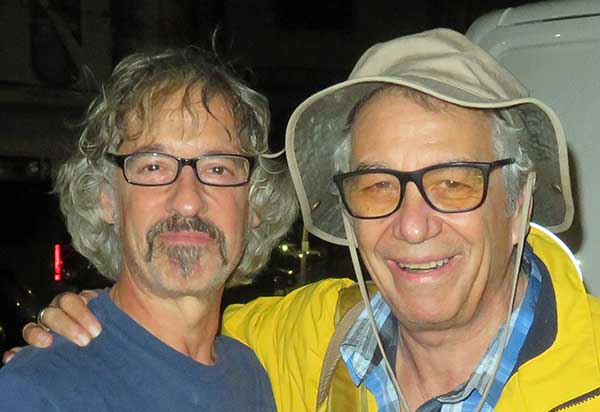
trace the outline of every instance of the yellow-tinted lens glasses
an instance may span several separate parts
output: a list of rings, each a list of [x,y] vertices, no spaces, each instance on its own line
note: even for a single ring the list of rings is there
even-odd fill
[[[493,162],[456,162],[435,165],[412,172],[404,172],[388,169],[368,169],[337,175],[334,180],[339,189],[346,207],[352,216],[359,218],[380,218],[391,214],[399,208],[408,182],[412,182],[416,185],[426,202],[435,210],[446,213],[455,213],[468,211],[478,208],[485,200],[489,175],[493,169],[513,163],[515,159],[505,159]]]

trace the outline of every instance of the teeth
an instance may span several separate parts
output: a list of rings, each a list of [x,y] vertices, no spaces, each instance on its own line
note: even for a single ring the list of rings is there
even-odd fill
[[[443,266],[449,262],[450,258],[447,258],[442,260],[433,262],[420,263],[416,264],[399,265],[402,269],[410,271],[423,271],[435,269],[439,268]]]

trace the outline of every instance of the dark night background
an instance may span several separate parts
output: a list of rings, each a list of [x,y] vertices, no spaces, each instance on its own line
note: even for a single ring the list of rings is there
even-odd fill
[[[362,52],[375,43],[406,34],[442,26],[464,32],[475,19],[488,11],[528,3],[516,0],[427,0],[417,1],[305,0],[301,2],[269,0],[147,0],[1,0],[0,5],[0,131],[0,186],[4,216],[0,233],[0,352],[20,343],[20,327],[28,321],[60,291],[104,286],[108,284],[80,257],[68,248],[69,239],[55,198],[51,193],[51,178],[61,160],[75,144],[77,132],[74,126],[92,97],[95,83],[106,78],[115,63],[130,52],[155,47],[194,44],[209,48],[214,41],[218,52],[229,61],[250,84],[269,98],[273,117],[271,143],[273,150],[282,149],[286,122],[294,107],[311,94],[345,78]],[[287,252],[280,248],[274,252],[272,263],[257,279],[256,285],[226,292],[225,302],[245,301],[259,294],[283,293],[304,282],[328,276],[348,276],[352,273],[345,248],[332,247],[310,236],[310,255],[299,259],[303,228],[299,221],[287,240]],[[63,244],[65,265],[62,279],[58,282],[53,279],[53,244]]]

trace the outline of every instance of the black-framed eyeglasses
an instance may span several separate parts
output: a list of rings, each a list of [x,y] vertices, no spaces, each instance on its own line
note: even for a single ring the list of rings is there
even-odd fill
[[[341,195],[344,204],[349,213],[355,218],[368,219],[382,218],[390,215],[399,210],[408,182],[413,182],[428,205],[436,211],[446,213],[457,213],[471,211],[481,206],[485,201],[488,190],[489,174],[495,169],[511,164],[516,161],[512,158],[489,162],[453,162],[434,165],[418,170],[410,172],[403,172],[390,169],[367,169],[339,174],[333,177],[335,183]]]
[[[179,176],[184,166],[191,166],[199,181],[209,186],[232,187],[246,185],[250,178],[254,160],[253,158],[237,154],[210,154],[192,158],[182,158],[159,152],[138,152],[129,154],[120,154],[106,153],[106,158],[122,169],[125,180],[130,184],[142,186],[164,186],[173,183]]]

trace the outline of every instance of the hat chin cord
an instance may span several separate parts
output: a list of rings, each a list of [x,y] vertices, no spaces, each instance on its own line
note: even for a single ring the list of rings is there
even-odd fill
[[[393,370],[385,352],[374,317],[373,312],[360,265],[357,250],[357,243],[353,227],[350,222],[348,215],[344,211],[342,214],[346,235],[349,242],[348,246],[350,253],[355,274],[357,278],[360,291],[367,313],[370,325],[376,339],[378,347],[382,355],[384,364],[387,372],[393,384],[398,396],[401,412],[410,412],[409,406],[396,378],[395,370]]]
[[[347,214],[343,212],[342,217],[347,238],[349,242],[349,249],[353,266],[358,282],[361,295],[365,305],[370,326],[373,332],[387,372],[397,393],[401,412],[410,412],[410,408],[397,380],[395,372],[392,368],[383,346],[376,323],[360,265],[357,250],[358,245],[353,227]],[[535,181],[535,172],[529,172],[523,192],[524,196],[523,203],[519,217],[518,240],[516,247],[516,256],[512,276],[512,286],[508,308],[506,325],[508,325],[514,310],[514,306],[518,281],[527,231],[529,224],[530,209]],[[500,364],[509,336],[509,328],[507,327],[502,331],[500,350],[495,359],[492,377],[487,384],[475,411],[481,411],[489,394]]]

